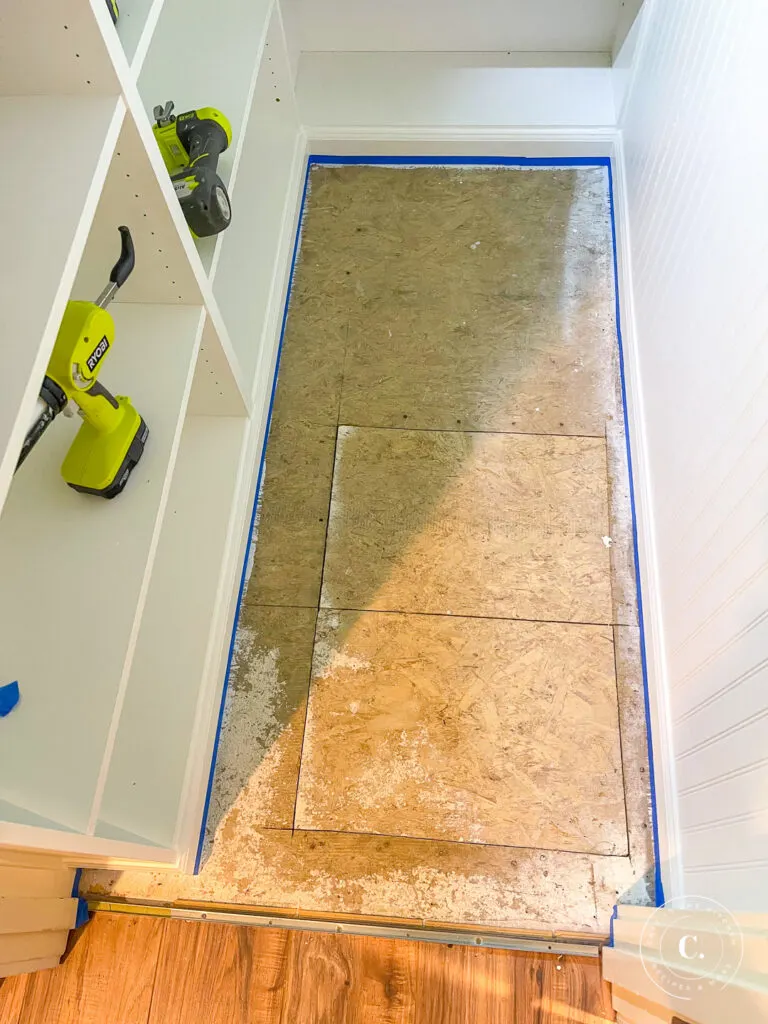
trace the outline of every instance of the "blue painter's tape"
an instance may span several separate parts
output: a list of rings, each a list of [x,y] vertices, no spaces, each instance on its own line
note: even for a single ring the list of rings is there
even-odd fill
[[[215,736],[210,770],[193,873],[198,874],[201,866],[206,826],[209,812],[217,758],[236,637],[242,601],[247,582],[246,576],[261,483],[263,475],[267,443],[271,422],[292,286],[299,249],[303,219],[308,191],[311,162],[308,161],[305,176],[284,307],[275,369],[271,388],[270,401],[249,527],[232,632]]]
[[[246,572],[263,469],[269,427],[271,420],[292,285],[299,248],[311,168],[315,165],[334,166],[358,165],[402,166],[604,167],[608,172],[614,275],[616,323],[631,505],[634,560],[638,599],[638,614],[649,760],[654,858],[654,882],[656,906],[663,905],[664,897],[660,863],[657,808],[652,740],[643,608],[640,576],[635,497],[626,392],[621,317],[613,175],[611,157],[548,157],[408,156],[342,156],[311,154],[308,160],[281,328],[276,368],[272,384],[270,403],[247,544],[218,720],[194,873],[199,873],[206,825],[208,815],[239,614],[246,583]]]
[[[632,516],[632,530],[634,561],[637,591],[638,613],[647,741],[648,747],[654,859],[654,885],[656,906],[664,905],[664,896],[659,843],[658,818],[651,724],[643,602],[641,583],[633,467],[627,403],[621,318],[615,203],[612,167],[609,161],[608,166],[610,207],[612,236],[616,323],[619,355],[619,364],[628,468],[630,500]]]
[[[615,944],[614,933],[614,924],[618,915],[618,906],[614,905],[609,924],[609,940],[608,945],[613,948]]]
[[[91,915],[88,912],[88,900],[78,896],[78,911],[75,915],[75,928],[81,928],[85,925],[87,925]]]
[[[75,928],[79,928],[88,923],[89,919],[89,911],[87,898],[78,898],[78,903],[75,924]]]
[[[19,702],[20,694],[18,682],[15,681],[0,687],[0,717],[5,717],[14,709]]]
[[[310,165],[338,166],[351,165],[406,166],[452,166],[565,167],[610,166],[610,157],[531,157],[429,156],[338,156],[318,154],[312,154],[309,158]]]
[[[79,890],[82,873],[82,868],[78,868],[75,873],[71,896],[78,899],[78,903],[74,928],[79,928],[88,923],[89,919],[88,901],[84,898],[79,897]]]

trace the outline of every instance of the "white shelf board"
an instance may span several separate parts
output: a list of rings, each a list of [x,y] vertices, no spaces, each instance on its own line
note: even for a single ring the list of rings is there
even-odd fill
[[[14,479],[0,523],[0,646],[2,679],[18,679],[22,698],[17,708],[0,723],[0,798],[81,832],[87,830],[110,737],[144,595],[181,426],[180,412],[188,394],[201,327],[200,307],[115,304],[116,341],[101,379],[113,392],[129,394],[150,428],[146,452],[123,493],[111,501],[76,493],[60,477],[60,465],[80,422],[59,416]]]
[[[127,83],[125,95],[128,108],[125,130],[121,137],[119,151],[124,156],[122,142],[125,137],[142,176],[142,187],[126,193],[128,202],[138,194],[137,207],[141,207],[144,195],[152,198],[154,227],[148,214],[144,238],[151,243],[147,248],[149,262],[137,267],[124,290],[126,300],[152,295],[167,301],[186,301],[189,293],[185,291],[195,279],[194,293],[202,297],[213,329],[208,341],[214,338],[221,350],[220,361],[228,365],[228,373],[239,396],[239,408],[248,409],[247,387],[225,323],[155,142],[150,125],[143,112],[135,85]],[[108,236],[115,222],[107,225],[101,237],[103,255],[98,262],[98,269],[107,258]],[[91,285],[97,281],[97,260],[86,267]],[[157,270],[158,280],[153,280],[148,270],[153,264]],[[180,289],[176,286],[186,281],[185,287]],[[170,253],[174,261],[167,260]],[[177,278],[176,269],[182,276]]]
[[[0,216],[7,243],[0,258],[0,328],[4,358],[3,400],[0,404],[0,509],[5,499],[88,233],[124,113],[123,101],[114,98],[56,97],[0,98],[0,134],[7,140],[13,139],[13,175],[0,197]],[[51,153],[66,154],[66,158],[51,163]]]
[[[94,835],[100,838],[118,841],[126,843],[143,845],[161,849],[169,849],[169,847],[164,847],[159,844],[152,841],[141,835],[115,825],[108,821],[101,819],[97,822]],[[158,783],[163,786],[163,781],[161,778]]]
[[[184,275],[190,270],[215,329],[215,333],[245,407],[248,405],[247,390],[225,323],[214,297],[207,274],[183,216],[152,132],[151,119],[146,110],[136,80],[144,55],[155,40],[156,23],[167,5],[161,0],[154,0],[147,10],[146,22],[131,66],[103,1],[90,0],[92,15],[100,30],[102,47],[109,56],[127,108],[126,125],[120,147],[121,156],[125,156],[124,145],[134,158],[141,177],[142,188],[134,190],[133,197],[140,206],[149,196],[166,244],[159,243],[157,253],[149,249],[160,274],[158,288],[168,290],[181,283],[174,270]],[[187,301],[183,288],[176,291],[183,297],[174,299],[165,294],[159,295],[150,280],[151,263],[146,257],[127,287],[123,301]],[[95,281],[108,248],[107,232],[102,235],[101,257],[96,258],[96,243],[92,248],[94,265],[84,265],[82,286]],[[171,46],[163,55],[163,65],[168,52],[179,52],[172,32],[160,36],[159,45]],[[175,1],[177,15],[204,25],[203,19],[188,19],[189,12]],[[186,261],[174,262],[180,251],[186,256]],[[131,198],[128,189],[121,198]],[[174,260],[166,259],[169,252]],[[163,213],[161,200],[166,205]]]
[[[64,856],[66,862],[78,867],[91,862],[97,857],[99,866],[120,865],[130,860],[131,867],[162,868],[174,867],[178,859],[175,851],[157,847],[80,834],[76,832],[0,821],[0,847],[7,848],[34,849],[40,853],[50,853]]]
[[[263,333],[268,322],[275,275],[281,265],[280,246],[293,221],[298,189],[299,163],[303,157],[303,142],[291,87],[289,62],[278,8],[274,8],[257,78],[247,130],[232,189],[233,218],[229,228],[220,235],[212,272],[213,288],[245,379],[253,386],[260,357]]]
[[[232,373],[231,366],[224,352],[218,335],[210,317],[207,317],[204,329],[188,405],[188,413],[192,415],[225,416],[240,416],[246,414],[247,410]]]
[[[163,5],[163,0],[119,0],[119,16],[115,29],[126,57],[133,70],[137,71],[137,66],[143,57],[150,40],[158,16]]]
[[[131,231],[136,254],[135,269],[119,293],[119,302],[200,304],[203,297],[161,186],[146,153],[135,122],[128,115],[122,126],[75,283],[75,291],[78,296],[95,300],[107,282],[109,273],[120,252],[119,225],[126,224]]]
[[[100,814],[110,825],[164,846],[173,845],[184,792],[188,761],[201,753],[201,737],[195,735],[199,708],[217,707],[223,681],[216,656],[225,645],[229,621],[228,607],[235,582],[228,550],[235,521],[235,508],[248,421],[245,417],[191,416],[185,423],[133,661]]]
[[[111,95],[116,98],[120,91],[118,76],[105,48],[101,30],[90,4],[81,0],[4,0],[0,6],[0,96]],[[75,147],[57,147],[51,143],[49,150],[49,165],[54,163],[56,172],[60,171],[64,155],[73,156]],[[35,121],[29,121],[25,135],[40,133],[44,143],[46,134]],[[12,151],[15,165],[19,167],[18,136],[5,136],[13,139]]]
[[[242,141],[255,72],[259,62],[273,0],[219,0],[208,18],[192,15],[186,0],[165,0],[139,73],[138,86],[147,117],[151,123],[153,107],[173,99],[177,114],[209,105],[222,111],[232,124],[233,143],[219,158],[218,172],[228,186]],[[198,240],[197,244],[204,266],[209,269],[216,242],[214,238]]]
[[[31,812],[25,808],[17,806],[5,800],[0,799],[0,822],[12,822],[26,826],[67,831],[72,831],[59,823]]]

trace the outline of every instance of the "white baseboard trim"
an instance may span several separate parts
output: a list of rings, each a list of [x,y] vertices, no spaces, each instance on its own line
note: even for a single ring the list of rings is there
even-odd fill
[[[768,916],[755,914],[722,915],[712,910],[620,907],[614,930],[615,946],[602,951],[603,976],[612,986],[612,1001],[619,1020],[629,1024],[671,1024],[680,1019],[705,1024],[756,1023],[768,1019],[768,977],[765,952],[768,935]]]
[[[363,156],[524,156],[547,157],[611,156],[616,135],[615,129],[598,127],[538,128],[453,126],[447,127],[383,126],[374,125],[363,127],[329,125],[310,125],[305,128],[311,154],[346,156],[356,155]]]
[[[643,614],[648,699],[651,723],[652,763],[654,775],[660,868],[666,900],[683,895],[680,829],[668,681],[664,651],[664,636],[654,524],[652,483],[649,462],[640,363],[635,320],[624,156],[621,135],[616,133],[612,162],[623,355],[627,413],[631,445],[635,508]]]

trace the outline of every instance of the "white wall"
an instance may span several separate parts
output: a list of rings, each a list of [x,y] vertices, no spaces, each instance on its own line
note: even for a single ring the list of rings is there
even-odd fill
[[[338,53],[308,53],[301,54],[296,89],[300,118],[312,137],[317,126],[376,127],[423,126],[433,128],[459,126],[482,127],[615,126],[615,111],[612,84],[613,71],[607,67],[509,67],[490,54]]]
[[[733,910],[768,910],[768,121],[768,74],[765,61],[768,9],[765,0],[647,0],[636,64],[622,116],[635,314],[635,341],[639,355],[658,564],[665,656],[670,694],[685,891],[718,899]]]
[[[624,38],[620,47],[613,57],[612,66],[612,77],[615,109],[618,122],[624,113],[624,103],[628,96],[628,92],[633,71],[635,67],[638,48],[642,33],[643,11],[638,11]]]
[[[637,0],[289,0],[288,6],[295,6],[301,50],[362,51],[376,50],[489,51],[521,50],[611,51],[622,7]]]

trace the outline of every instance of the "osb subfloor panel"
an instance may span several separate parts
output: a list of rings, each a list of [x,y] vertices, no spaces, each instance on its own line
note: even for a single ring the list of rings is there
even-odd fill
[[[301,914],[334,913],[517,929],[606,932],[614,902],[650,902],[653,870],[648,768],[625,441],[618,378],[609,199],[605,169],[354,168],[313,168],[283,352],[260,506],[254,566],[241,611],[201,873],[195,877],[163,872],[86,872],[84,892],[160,902],[196,900],[278,908]]]
[[[594,853],[627,854],[627,838],[618,725],[612,632],[610,627],[449,616],[322,611],[319,618],[296,813],[297,828],[397,835],[511,846],[558,848]]]
[[[610,555],[603,538],[608,536],[609,518],[605,439],[345,427],[339,428],[321,600],[323,608],[373,609],[555,621],[611,623]]]

